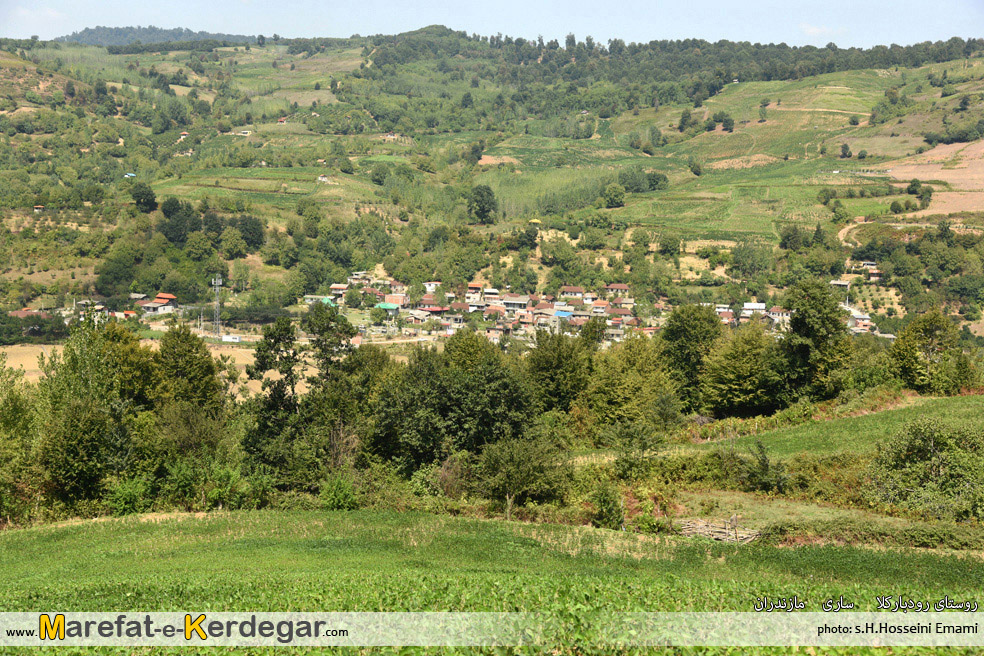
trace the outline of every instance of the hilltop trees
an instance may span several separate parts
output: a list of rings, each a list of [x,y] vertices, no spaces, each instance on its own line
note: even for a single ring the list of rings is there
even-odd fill
[[[164,489],[177,484],[178,469],[195,457],[202,459],[207,455],[196,447],[205,440],[215,444],[214,421],[222,422],[224,388],[219,369],[201,340],[184,327],[165,334],[159,353],[141,345],[135,335],[116,322],[98,326],[88,319],[75,327],[62,352],[41,363],[45,375],[38,384],[32,412],[25,415],[31,422],[31,431],[37,436],[33,448],[40,478],[38,491],[83,514],[97,510],[99,497],[125,488]],[[197,486],[202,480],[191,475],[186,485]]]
[[[505,503],[507,520],[511,519],[513,506],[517,502],[522,503],[529,499],[547,501],[558,496],[565,486],[570,476],[570,467],[556,446],[545,440],[528,440],[511,438],[485,445],[477,466],[483,491],[493,498],[502,499]]]
[[[560,410],[565,412],[569,411],[588,384],[592,369],[593,343],[580,337],[576,338],[557,333],[538,331],[536,335],[536,347],[531,350],[526,360],[527,373],[535,402],[543,411]]]
[[[161,378],[168,398],[189,404],[199,411],[209,412],[218,409],[223,403],[223,388],[219,378],[220,370],[203,340],[191,332],[187,325],[182,324],[165,333],[162,337],[156,359],[161,372]]]
[[[508,366],[503,355],[484,339],[469,332],[459,332],[449,339],[443,352],[421,349],[413,353],[405,369],[382,391],[369,443],[373,453],[393,460],[407,474],[459,450],[475,452],[487,444],[524,435],[530,401],[518,371]]]

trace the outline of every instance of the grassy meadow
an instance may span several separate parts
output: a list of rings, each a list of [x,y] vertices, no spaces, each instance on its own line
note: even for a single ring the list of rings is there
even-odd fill
[[[581,626],[581,633],[556,636],[557,646],[571,653],[608,653],[591,644],[591,618],[599,612],[642,611],[749,611],[758,596],[797,596],[815,611],[824,599],[843,595],[863,610],[875,610],[875,595],[900,594],[922,599],[974,597],[984,584],[984,570],[977,559],[939,553],[838,546],[809,546],[792,549],[763,544],[738,548],[708,541],[647,537],[603,530],[500,522],[374,511],[340,512],[259,512],[137,517],[123,520],[90,521],[0,533],[4,578],[0,586],[0,605],[13,612],[48,608],[69,611],[99,610],[404,611],[540,611]]]

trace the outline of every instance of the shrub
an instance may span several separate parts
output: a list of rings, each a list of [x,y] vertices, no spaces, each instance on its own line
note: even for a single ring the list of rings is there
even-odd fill
[[[937,419],[923,419],[913,421],[903,427],[887,444],[880,448],[870,470],[871,479],[869,493],[873,500],[906,509],[928,517],[962,520],[971,519],[984,519],[984,432],[952,427]]]
[[[616,208],[624,205],[625,195],[625,189],[620,185],[616,183],[612,183],[605,188],[603,194],[604,203],[607,208]]]
[[[662,436],[656,430],[642,422],[620,423],[610,428],[605,441],[616,446],[617,454],[614,465],[616,476],[623,480],[639,480],[648,476],[652,472],[658,449],[663,441]]]
[[[320,487],[320,498],[322,507],[327,510],[352,510],[358,507],[354,486],[350,478],[338,474],[327,477]]]
[[[755,447],[749,457],[741,458],[740,462],[742,486],[746,491],[754,491],[783,493],[787,487],[788,477],[784,464],[778,461],[771,460],[764,445],[761,440],[756,440]]]
[[[119,480],[112,488],[109,495],[108,506],[113,515],[118,517],[147,511],[151,505],[149,483],[143,476]]]
[[[618,530],[624,527],[624,509],[621,495],[616,487],[607,481],[598,487],[591,496],[590,500],[594,507],[594,514],[592,518],[592,524],[597,527]]]

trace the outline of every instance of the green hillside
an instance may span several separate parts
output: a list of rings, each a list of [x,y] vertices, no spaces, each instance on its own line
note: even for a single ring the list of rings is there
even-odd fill
[[[862,49],[686,40],[637,43],[485,37],[432,26],[404,34],[326,38],[243,37],[145,28],[94,28],[59,41],[0,39],[0,607],[6,610],[544,611],[578,627],[553,636],[559,653],[612,653],[593,644],[604,611],[751,610],[756,598],[798,595],[812,609],[840,595],[871,611],[879,594],[972,600],[984,583],[984,417],[984,39]]]
[[[264,39],[263,43],[224,45],[215,41],[130,44],[125,51],[67,42],[3,41],[0,63],[0,219],[16,238],[4,237],[2,301],[8,307],[95,294],[119,308],[123,289],[99,268],[110,243],[130,243],[138,254],[127,274],[141,293],[156,293],[155,251],[143,258],[143,237],[160,231],[160,213],[136,211],[129,192],[135,184],[148,184],[158,197],[192,203],[197,219],[212,211],[223,224],[208,232],[212,252],[204,260],[185,251],[186,227],[162,243],[177,268],[169,283],[186,303],[206,300],[203,281],[236,265],[243,284],[233,303],[290,305],[290,296],[320,292],[352,271],[378,267],[409,284],[440,278],[450,290],[480,277],[499,287],[554,293],[560,285],[628,282],[645,318],[657,297],[731,304],[779,297],[793,278],[854,273],[843,261],[885,260],[882,278],[858,286],[857,303],[891,333],[905,314],[945,303],[972,334],[980,334],[980,190],[977,184],[984,70],[976,41],[921,44],[890,52],[757,48],[736,53],[732,43],[701,44],[700,58],[683,41],[633,45],[629,48],[479,39],[434,26],[403,35],[342,39]],[[224,223],[244,213],[261,219],[267,234],[241,252],[221,246]],[[566,263],[510,240],[532,222],[541,242],[566,232],[575,247]],[[942,262],[929,246],[942,219],[954,227],[963,239]],[[738,242],[756,244],[773,252],[768,264],[728,263]],[[493,189],[496,212],[478,221],[469,202],[476,185]],[[317,245],[323,222],[348,226],[332,239],[344,247]],[[784,236],[819,228],[825,238],[795,248]],[[601,196],[614,183],[627,193],[611,204]],[[388,234],[367,248],[365,229]],[[903,257],[897,238],[918,241]],[[932,184],[905,191],[915,176]],[[668,176],[665,185],[646,181],[656,174]],[[352,228],[357,216],[372,226]]]

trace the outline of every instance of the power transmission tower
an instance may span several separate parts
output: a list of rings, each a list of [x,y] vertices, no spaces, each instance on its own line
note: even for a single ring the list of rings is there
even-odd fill
[[[220,304],[220,292],[223,282],[221,276],[217,276],[211,280],[215,296],[213,321],[214,325],[214,332],[216,337],[221,337]]]

